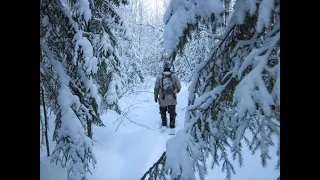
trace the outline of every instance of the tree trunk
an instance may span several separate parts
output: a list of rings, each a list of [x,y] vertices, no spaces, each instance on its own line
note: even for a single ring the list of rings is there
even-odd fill
[[[41,140],[41,144],[45,144],[45,137],[44,128],[45,128],[44,124],[42,120],[41,111],[40,112],[40,118],[41,132],[41,136],[42,136]]]
[[[92,122],[91,121],[87,121],[87,124],[88,136],[91,140],[92,138]]]
[[[44,113],[45,121],[45,126],[44,131],[45,129],[44,133],[45,132],[46,145],[47,151],[47,156],[50,156],[49,144],[48,137],[48,132],[47,134],[48,126],[48,122],[46,110],[44,98],[44,92],[43,87],[41,87],[41,91],[43,104]]]

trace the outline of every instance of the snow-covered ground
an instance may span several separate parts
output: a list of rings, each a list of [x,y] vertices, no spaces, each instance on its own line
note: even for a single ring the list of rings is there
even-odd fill
[[[160,120],[159,108],[158,104],[154,102],[153,89],[153,79],[145,81],[150,83],[148,90],[122,98],[120,102],[121,109],[128,109],[127,113],[119,115],[113,111],[109,111],[101,117],[106,127],[94,127],[93,130],[94,151],[97,161],[96,167],[88,178],[94,180],[138,180],[159,158],[166,148],[166,141],[173,136],[168,135],[168,131],[161,133],[159,128],[161,119]],[[267,168],[262,167],[259,153],[252,155],[248,149],[244,148],[244,165],[241,169],[236,161],[235,164],[236,175],[232,175],[232,180],[276,180],[279,174],[274,168],[277,162],[276,151],[276,147],[272,147],[270,151],[272,158],[268,163]],[[40,180],[67,180],[67,174],[66,169],[49,162],[46,152],[45,145],[40,152]],[[176,130],[183,128],[188,93],[186,85],[182,83],[182,88],[177,97],[178,99],[176,125]],[[221,167],[210,172],[206,179],[225,180],[225,175],[221,171]],[[54,127],[54,123],[50,120],[49,140],[51,140]],[[50,142],[51,153],[54,147],[54,143]],[[117,127],[121,121],[121,126]]]

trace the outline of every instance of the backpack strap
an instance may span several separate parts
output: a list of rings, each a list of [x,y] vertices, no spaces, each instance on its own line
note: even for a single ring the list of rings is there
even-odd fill
[[[174,91],[176,89],[175,82],[174,80],[173,82],[173,78],[171,74],[170,73],[170,77],[173,87]],[[176,94],[174,92],[174,96],[176,100]]]
[[[170,78],[173,86],[173,90],[175,90],[176,89],[175,82],[174,82],[171,74],[170,73]],[[176,99],[176,93],[173,93],[174,99]]]
[[[165,99],[165,95],[164,91],[163,84],[164,75],[162,74],[161,80],[161,84],[162,96],[163,101]]]

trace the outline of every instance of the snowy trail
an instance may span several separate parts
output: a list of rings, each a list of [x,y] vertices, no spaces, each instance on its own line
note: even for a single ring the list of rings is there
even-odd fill
[[[113,111],[109,111],[100,117],[107,127],[93,127],[93,150],[97,160],[96,166],[92,171],[92,175],[88,174],[88,180],[123,180],[140,179],[145,172],[155,163],[166,149],[166,141],[173,136],[168,135],[168,130],[162,133],[160,131],[161,118],[159,112],[159,106],[153,99],[152,87],[145,92],[125,98],[120,101],[122,109],[132,104],[136,104],[127,114],[129,119],[144,126],[137,125],[125,118],[116,132],[118,124],[121,121],[116,119],[123,117]],[[260,153],[252,155],[248,148],[244,146],[244,167],[240,168],[236,161],[235,168],[237,174],[232,176],[232,180],[240,180],[244,179],[249,180],[269,180],[278,178],[278,172],[273,170],[277,160],[275,156],[276,151],[276,147],[270,148],[272,160],[268,162],[268,168],[262,168],[261,164]],[[40,171],[40,180],[67,180],[67,175],[66,168],[62,168],[54,164],[50,163],[47,157],[45,157],[45,151],[40,153],[41,160]],[[176,132],[184,126],[185,110],[186,110],[188,95],[187,87],[184,84],[178,96],[178,103],[176,109],[177,114],[176,121]],[[224,180],[226,175],[221,172],[221,166],[208,173],[207,179],[211,179]],[[54,124],[51,121],[49,140],[52,136]],[[51,150],[54,146],[54,143],[51,143]]]
[[[127,103],[141,102],[138,107],[146,107],[141,109],[138,111],[134,111],[130,113],[132,120],[149,128],[138,126],[125,120],[117,132],[112,132],[115,128],[116,124],[113,124],[109,121],[106,122],[108,131],[104,128],[96,128],[95,132],[97,141],[101,143],[104,147],[99,147],[96,144],[94,148],[98,157],[105,157],[102,159],[98,159],[97,170],[94,170],[93,179],[98,180],[98,177],[104,177],[107,179],[117,179],[121,180],[136,179],[140,179],[145,172],[154,164],[166,149],[166,141],[173,136],[169,135],[167,129],[165,132],[161,133],[159,128],[161,123],[161,120],[159,112],[159,105],[153,101],[153,93],[145,93],[145,94],[137,96],[124,100]],[[187,91],[186,87],[183,87],[178,95],[178,99],[176,125],[176,131],[183,128],[185,111],[181,110],[186,106],[187,101]],[[114,113],[109,113],[105,115],[101,118],[105,121],[107,119],[116,119],[117,115]],[[108,176],[109,173],[114,175],[118,173],[118,177]],[[107,162],[113,162],[113,165],[106,163]],[[169,121],[169,114],[166,115]],[[153,91],[151,87],[149,91]],[[100,169],[104,166],[103,170]]]
[[[163,151],[166,147],[162,145],[165,143],[165,139],[161,138],[160,137],[158,133],[152,132],[147,133],[143,131],[139,131],[141,132],[136,132],[138,133],[132,136],[137,137],[141,137],[141,138],[137,140],[138,139],[132,140],[133,142],[128,142],[124,141],[124,146],[129,149],[124,153],[122,155],[127,161],[124,165],[121,174],[121,178],[119,179],[140,179],[144,173],[145,172],[143,168],[144,167],[149,166],[145,164],[150,161],[152,162],[153,161],[149,159],[155,159],[155,157],[159,151]],[[127,145],[131,143],[131,147]]]
[[[100,117],[107,127],[93,127],[93,150],[97,160],[97,163],[88,179],[95,180],[117,180],[140,179],[145,172],[154,164],[166,149],[166,141],[173,136],[169,135],[167,130],[161,134],[160,129],[161,120],[159,112],[159,105],[153,99],[153,85],[153,80],[150,80],[151,86],[146,92],[126,97],[119,101],[122,109],[135,104],[127,113],[129,119],[144,126],[139,126],[125,118],[117,130],[120,115],[113,111],[109,111]],[[66,169],[60,167],[54,164],[50,164],[48,158],[42,158],[43,166],[40,167],[41,171],[41,180],[54,180],[52,179],[66,180],[67,176]],[[178,104],[176,108],[177,115],[176,120],[176,131],[183,128],[185,111],[181,110],[187,105],[187,90],[184,85],[178,95]],[[167,117],[169,121],[169,113]],[[55,173],[59,171],[63,173]]]

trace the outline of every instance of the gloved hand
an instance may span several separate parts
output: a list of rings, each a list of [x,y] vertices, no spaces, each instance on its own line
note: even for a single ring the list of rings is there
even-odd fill
[[[180,91],[180,89],[177,89],[177,93],[181,92]]]
[[[158,99],[158,95],[155,95],[154,98],[154,100],[157,104]]]

